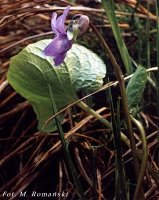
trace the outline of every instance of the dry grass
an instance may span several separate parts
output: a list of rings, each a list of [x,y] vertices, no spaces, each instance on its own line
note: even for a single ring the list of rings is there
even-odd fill
[[[19,1],[1,0],[0,5],[0,79],[0,150],[1,154],[0,167],[0,195],[5,191],[15,192],[15,196],[8,199],[18,199],[18,196],[21,191],[54,192],[68,192],[69,196],[65,199],[77,199],[73,182],[66,164],[58,134],[45,134],[37,130],[37,123],[35,115],[29,103],[14,91],[8,83],[6,77],[10,58],[21,50],[25,46],[40,39],[52,36],[52,32],[50,32],[50,16],[53,11],[62,12],[64,6],[68,4],[66,0],[53,1],[33,0],[35,1],[23,0]],[[80,110],[72,115],[74,107],[66,109],[65,121],[63,125],[66,133],[65,137],[69,142],[69,148],[87,199],[93,199],[91,194],[97,195],[97,199],[113,199],[115,185],[114,187],[115,153],[111,133],[95,119]],[[158,117],[152,114],[141,112],[142,119],[147,131],[149,158],[154,173],[159,171],[157,163],[157,138],[157,125]],[[102,27],[104,31],[108,31],[109,24],[107,18],[103,16],[104,12],[100,5],[94,5],[94,8],[83,7],[79,5],[72,3],[72,8],[70,12],[70,17],[79,12],[86,13],[94,23],[97,28]],[[144,187],[145,199],[159,199],[158,186],[147,171],[143,185]],[[125,165],[125,171],[130,182],[133,186],[133,172],[131,176],[132,167],[130,150],[123,143],[123,158]],[[97,91],[97,111],[106,118],[110,120],[110,110],[104,106],[101,106],[98,102],[98,97],[101,93]],[[145,7],[140,6],[138,16],[146,19],[147,11]],[[125,22],[118,24],[123,28],[127,29],[131,26]],[[91,40],[92,30],[90,27],[86,41]],[[128,16],[128,13],[117,12],[118,16]],[[128,1],[130,7],[134,6],[137,1]],[[154,22],[157,18],[151,13],[150,18]],[[93,176],[97,178],[95,187],[94,184]],[[93,165],[91,160],[95,160],[95,164]],[[137,145],[140,146],[140,141]]]

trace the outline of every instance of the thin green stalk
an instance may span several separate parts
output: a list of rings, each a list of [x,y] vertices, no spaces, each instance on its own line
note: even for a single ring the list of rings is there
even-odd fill
[[[92,146],[91,151],[91,158],[92,170],[91,168],[92,180],[93,184],[92,188],[93,192],[92,190],[93,196],[93,200],[97,200],[98,199],[97,186],[97,172],[96,161],[95,154],[95,150]]]
[[[150,51],[151,53],[150,48],[150,21],[149,16],[150,4],[149,0],[147,2],[147,10],[148,10],[146,22],[146,68],[150,68],[151,66],[151,61],[150,56],[151,58]],[[151,72],[149,72],[148,75],[148,81],[153,88],[156,89],[156,84],[153,80]],[[149,98],[151,98],[150,96]]]
[[[117,170],[115,170],[116,174],[116,180],[115,195],[115,199],[119,199],[126,200],[128,199],[126,189],[126,183],[124,173],[124,169],[122,155],[121,141],[120,126],[120,98],[117,105],[117,117],[115,117],[115,115],[113,101],[111,93],[111,91],[110,90],[110,95],[111,108],[111,112],[112,124],[114,139],[114,144],[116,151],[116,158],[115,165]]]
[[[136,3],[135,8],[133,10],[131,18],[131,22],[133,22],[135,14],[139,5],[140,5],[140,0],[137,0]]]
[[[112,130],[112,126],[110,122],[104,118],[99,114],[87,105],[82,101],[78,102],[77,101],[77,105],[84,110],[94,116],[95,116],[96,120],[97,119],[105,125]]]
[[[146,25],[146,66],[147,68],[151,66],[150,59],[150,40],[149,42],[150,38],[150,26],[149,13],[147,14]],[[149,12],[149,0],[147,2],[147,9]]]
[[[94,110],[84,103],[84,102],[81,101],[77,103],[78,106],[88,113],[92,115],[107,127],[111,129],[112,131],[112,124],[102,116],[99,114]],[[124,143],[128,146],[130,147],[130,142],[128,138],[121,132],[121,138]]]
[[[143,51],[143,41],[142,37],[143,39],[142,29],[140,23],[141,23],[139,19],[138,20],[138,27],[137,25],[138,37],[137,45],[138,53],[138,63],[141,64],[142,64],[143,60],[142,62],[143,59],[142,57]],[[138,65],[135,66],[138,67]]]
[[[143,179],[144,181],[144,176],[146,169],[148,156],[147,147],[147,140],[145,132],[143,127],[141,123],[137,120],[131,116],[131,118],[133,122],[138,128],[138,129],[140,132],[142,143],[142,157],[140,169],[139,176],[138,178],[136,187],[134,195],[133,200],[138,200],[140,195],[139,193],[142,187]],[[144,199],[144,196],[141,198]]]
[[[157,39],[157,65],[158,69],[157,74],[157,91],[156,89],[157,93],[157,104],[158,116],[159,118],[159,10],[158,12],[159,6],[159,0],[156,0],[156,10],[157,22],[156,27],[157,25],[157,37],[156,35]],[[158,166],[159,164],[159,133],[157,137],[158,139]],[[157,123],[158,129],[159,132],[159,119],[158,121],[158,125]]]
[[[77,192],[77,194],[80,200],[85,200],[85,198],[84,193],[79,180],[73,163],[69,152],[68,145],[65,139],[63,130],[61,126],[61,124],[58,118],[58,116],[56,116],[55,119],[57,127],[59,131],[59,134],[62,146],[63,147],[67,162],[68,162],[68,165],[70,169],[71,174],[75,184]],[[52,108],[55,114],[57,111],[56,105],[55,103],[53,93],[50,85],[48,85],[51,99],[52,103]]]
[[[117,43],[118,48],[122,59],[127,73],[130,74],[133,72],[132,62],[131,61],[129,53],[124,41],[119,27],[118,26],[118,21],[116,17],[114,5],[114,1],[112,0],[102,0],[102,3],[108,18],[111,25],[114,36]]]
[[[86,105],[84,102],[81,101],[77,103],[78,106],[84,110],[92,115],[102,123],[106,126],[112,130],[112,126],[110,122],[108,121],[95,111]],[[152,168],[150,163],[149,162],[148,160],[147,163],[147,168],[149,172],[154,180],[158,188],[159,188],[159,175],[155,172],[154,171]],[[121,132],[120,135],[121,133],[121,139],[130,149],[131,144],[130,146],[130,142],[128,138]],[[141,153],[137,151],[137,158],[142,161],[142,159],[143,159],[141,154],[139,154]],[[142,140],[142,137],[141,138]]]
[[[105,51],[108,55],[108,56],[112,63],[117,79],[119,83],[120,91],[122,100],[123,110],[127,127],[128,133],[129,135],[132,152],[134,163],[135,175],[136,173],[136,179],[138,178],[139,168],[139,164],[137,158],[137,154],[135,141],[134,137],[133,132],[130,115],[129,114],[127,98],[126,93],[125,85],[124,76],[121,70],[119,65],[117,63],[115,58],[106,42],[102,36],[98,31],[93,25],[91,25],[93,29],[97,35],[101,42],[103,46]]]

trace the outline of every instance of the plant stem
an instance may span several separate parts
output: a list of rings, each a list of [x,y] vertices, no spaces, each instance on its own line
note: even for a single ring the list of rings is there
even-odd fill
[[[111,123],[104,118],[99,114],[84,103],[84,102],[81,101],[77,103],[78,106],[84,110],[92,115],[102,123],[112,130],[112,126]],[[155,172],[153,170],[150,163],[147,160],[147,168],[148,170],[155,182],[159,189],[159,175]],[[120,131],[121,136],[121,140],[130,148],[130,142],[128,138],[121,132]],[[143,158],[141,154],[137,151],[137,158],[142,161]],[[142,140],[142,137],[141,138]]]
[[[157,51],[157,68],[158,66],[157,74],[157,102],[158,118],[159,116],[159,10],[158,12],[159,6],[159,0],[156,0],[156,8],[157,24],[156,23],[157,31],[157,36],[156,34],[157,40],[157,49],[156,47]],[[158,162],[158,166],[159,164],[159,133],[157,137],[158,141],[158,160],[157,158]],[[159,119],[158,121],[158,125],[157,123],[158,128],[157,128],[159,132]]]
[[[106,126],[112,130],[112,126],[110,122],[103,117],[94,110],[87,105],[82,101],[81,101],[77,103],[78,106],[84,110],[92,115],[102,123]],[[127,137],[121,132],[121,138],[123,142],[129,146],[130,146],[130,143]]]
[[[131,118],[133,122],[138,128],[140,132],[142,143],[142,158],[140,170],[139,175],[137,182],[137,183],[134,195],[133,200],[137,200],[139,197],[139,195],[138,195],[142,185],[143,179],[144,181],[144,176],[147,164],[148,155],[147,150],[147,140],[145,132],[143,127],[141,123],[137,120],[131,116]]]
[[[56,116],[55,119],[58,130],[59,130],[59,134],[62,146],[64,150],[65,156],[72,175],[72,177],[76,186],[77,194],[80,199],[81,200],[85,200],[85,198],[84,193],[79,180],[73,163],[69,152],[68,145],[66,142],[64,135],[64,133],[60,122],[58,118],[58,116]],[[55,114],[57,112],[56,103],[55,105],[53,93],[50,85],[48,85],[51,99],[52,103],[52,108]]]
[[[134,163],[134,167],[136,176],[136,180],[137,180],[139,172],[139,164],[137,158],[137,154],[135,142],[131,121],[130,114],[129,116],[128,104],[127,99],[125,86],[124,77],[119,65],[118,65],[114,56],[111,51],[106,42],[102,36],[98,31],[95,26],[91,25],[92,29],[94,30],[101,42],[105,50],[105,51],[110,59],[112,63],[117,79],[119,83],[120,91],[122,100],[123,110],[127,127],[128,133],[129,135],[132,152]]]
[[[82,101],[81,101],[77,103],[77,105],[87,112],[91,114],[92,115],[101,122],[105,125],[112,130],[112,126],[110,122],[108,121],[95,111],[87,105]]]
[[[104,8],[109,21],[110,22],[114,37],[116,41],[120,54],[121,57],[125,67],[127,73],[130,74],[133,72],[132,64],[129,53],[122,36],[120,29],[118,25],[118,21],[115,12],[115,4],[113,0],[102,0],[102,2],[103,8]]]
[[[126,185],[125,175],[124,172],[124,168],[122,156],[121,138],[120,129],[121,129],[120,110],[120,99],[118,100],[117,105],[117,113],[115,116],[114,106],[111,91],[110,89],[110,96],[109,94],[110,99],[111,109],[111,117],[112,125],[113,131],[112,129],[113,134],[115,151],[115,156],[116,158],[115,165],[116,171],[115,169],[116,175],[116,179],[115,184],[116,182],[115,191],[115,199],[119,199],[126,200],[128,199]]]

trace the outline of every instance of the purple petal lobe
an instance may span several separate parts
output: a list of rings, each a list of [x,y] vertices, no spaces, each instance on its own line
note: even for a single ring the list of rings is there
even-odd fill
[[[53,13],[51,21],[51,27],[54,33],[57,34],[58,34],[57,25],[56,27],[56,23],[57,19],[56,21],[57,17],[57,13]]]
[[[45,55],[50,56],[57,56],[59,54],[67,52],[71,47],[72,45],[72,41],[69,41],[67,37],[67,35],[61,35],[63,34],[56,36],[53,40],[44,50]]]
[[[45,47],[44,51],[45,55],[49,56],[53,56],[57,53],[55,53],[55,48],[56,48],[54,44],[54,39],[49,45]]]
[[[47,46],[45,48],[43,52],[48,56],[52,56],[56,66],[61,64],[64,60],[66,56],[67,51],[72,47],[73,41],[68,39],[65,27],[65,23],[66,17],[70,9],[70,6],[67,6],[64,11],[62,15],[61,16],[57,18],[57,13],[53,13],[52,17],[51,24],[52,29],[56,35],[56,36],[51,43]]]
[[[64,60],[66,56],[66,53],[61,53],[63,54],[59,54],[53,59],[56,66],[57,66],[63,63]]]
[[[62,15],[59,17],[58,18],[56,22],[56,26],[60,34],[61,33],[66,34],[65,26],[64,25],[66,18],[67,15],[70,9],[70,6],[67,6]]]
[[[59,34],[58,39],[56,42],[56,48],[59,54],[60,53],[66,52],[71,48],[72,44],[72,41],[68,40],[67,35],[60,35]]]

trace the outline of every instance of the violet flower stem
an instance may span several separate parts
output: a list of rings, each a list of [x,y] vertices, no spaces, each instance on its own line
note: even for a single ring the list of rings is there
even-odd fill
[[[91,108],[86,104],[82,101],[81,101],[77,103],[77,105],[88,113],[92,115],[101,122],[105,125],[112,130],[112,126],[111,123],[104,118],[94,110]]]
[[[111,129],[109,130],[112,130],[112,124],[101,115],[96,112],[96,111],[91,108],[86,104],[82,101],[78,102],[77,105],[85,111],[93,116],[97,119],[103,124],[107,127]],[[130,146],[130,143],[128,138],[121,132],[121,138],[124,143],[128,146]]]

